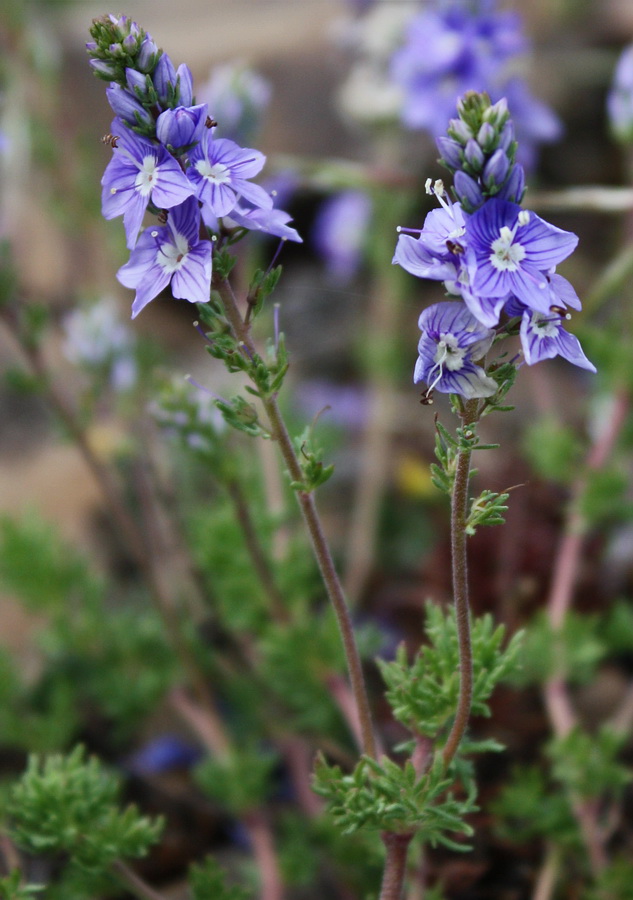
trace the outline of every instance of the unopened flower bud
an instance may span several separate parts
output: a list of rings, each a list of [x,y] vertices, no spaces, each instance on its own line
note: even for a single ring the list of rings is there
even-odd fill
[[[475,172],[479,172],[483,168],[485,161],[485,155],[478,143],[474,138],[470,138],[467,142],[464,151],[464,157],[467,162]]]
[[[145,74],[151,74],[155,69],[160,53],[159,49],[149,34],[146,34],[141,44],[136,60],[136,68],[141,72]]]
[[[468,125],[460,119],[452,119],[449,123],[448,132],[449,136],[453,138],[462,145],[465,145],[469,139],[473,137],[472,131]]]
[[[510,162],[505,152],[501,149],[497,149],[492,155],[486,163],[483,172],[483,181],[486,187],[491,188],[501,186],[505,180],[508,174],[510,166]]]
[[[482,192],[476,181],[464,172],[459,170],[455,173],[454,180],[455,191],[462,205],[467,212],[472,212],[478,209],[484,202],[484,197]]]
[[[99,59],[91,59],[89,63],[95,73],[100,77],[106,80],[111,80],[116,77],[116,67],[114,63]]]
[[[489,153],[494,149],[497,136],[496,131],[490,123],[484,121],[477,134],[477,142],[485,153]]]
[[[176,71],[176,79],[173,85],[178,86],[178,92],[176,96],[177,105],[187,107],[191,106],[193,99],[193,79],[192,74],[189,68],[186,64],[181,64]]]
[[[458,142],[450,138],[444,137],[439,137],[436,142],[442,159],[450,169],[458,169],[462,164],[462,147]]]
[[[190,108],[181,107],[166,110],[158,117],[156,125],[156,135],[158,139],[164,146],[179,149],[197,143],[201,138],[208,112],[207,104],[201,104]]]
[[[507,151],[514,138],[514,126],[512,120],[508,120],[503,127],[500,133],[498,143],[498,147],[505,151]]]
[[[522,165],[515,164],[507,180],[499,192],[496,196],[500,199],[507,200],[516,203],[521,203],[525,190],[525,175]]]
[[[135,125],[141,122],[150,126],[153,120],[151,115],[131,93],[127,90],[118,85],[111,85],[106,91],[108,101],[115,114],[129,124]]]

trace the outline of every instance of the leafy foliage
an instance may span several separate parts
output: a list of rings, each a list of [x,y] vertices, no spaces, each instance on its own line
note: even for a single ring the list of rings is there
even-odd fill
[[[238,817],[251,810],[260,807],[269,797],[272,787],[271,777],[277,761],[276,754],[259,748],[234,749],[224,757],[204,759],[195,769],[195,779],[205,793],[232,814]]]
[[[121,812],[117,805],[120,787],[116,778],[106,772],[96,758],[86,759],[84,748],[78,746],[68,756],[30,757],[26,771],[12,791],[8,811],[11,821],[12,837],[18,845],[32,854],[61,853],[70,855],[73,865],[89,873],[104,872],[117,859],[143,856],[158,839],[162,828],[162,821],[145,818],[131,805]]]
[[[386,695],[395,717],[414,733],[434,738],[446,727],[454,715],[459,691],[459,651],[454,611],[445,613],[436,605],[427,602],[425,629],[429,643],[422,647],[410,665],[404,647],[399,647],[395,662],[379,662],[381,671],[388,688]],[[501,625],[495,628],[492,616],[486,615],[473,621],[471,634],[473,657],[473,714],[486,716],[490,714],[487,702],[496,684],[510,674],[515,667],[521,644],[521,635],[515,635],[506,648],[502,649],[505,628]]]
[[[213,857],[207,857],[204,861],[191,867],[189,871],[189,886],[191,894],[191,900],[245,900],[249,896],[247,891],[236,885],[227,885],[225,874],[217,862]]]
[[[476,809],[474,781],[469,784],[467,795],[459,799],[449,792],[453,784],[452,776],[445,773],[443,764],[439,756],[426,774],[418,775],[412,762],[408,761],[402,766],[384,756],[379,761],[363,756],[352,772],[345,776],[338,765],[329,766],[321,755],[316,761],[314,790],[326,799],[332,816],[345,835],[361,829],[420,834],[433,846],[440,844],[456,850],[468,849],[449,835],[454,834],[472,835],[472,828],[463,819]]]

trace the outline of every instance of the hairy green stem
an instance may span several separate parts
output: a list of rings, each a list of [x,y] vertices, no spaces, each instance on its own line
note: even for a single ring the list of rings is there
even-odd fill
[[[363,753],[375,758],[377,754],[370,707],[350,613],[339,577],[323,530],[312,492],[297,490],[296,495],[310,538],[316,560],[329,598],[335,611],[346,657],[349,675],[358,713]],[[261,398],[268,419],[272,435],[277,444],[292,481],[303,482],[303,473],[275,396]],[[213,283],[222,300],[227,317],[236,338],[251,356],[257,353],[248,328],[245,324],[228,280],[219,280]]]
[[[412,833],[404,833],[383,832],[381,837],[386,849],[386,857],[380,896],[380,900],[400,900],[402,895],[408,850],[410,844],[413,837]]]
[[[443,766],[448,767],[455,755],[467,727],[472,703],[473,679],[472,651],[470,633],[470,616],[467,563],[467,535],[465,530],[468,513],[468,491],[472,450],[461,449],[458,454],[451,503],[451,544],[453,596],[455,611],[459,652],[459,694],[455,718],[445,746],[442,752]],[[469,400],[464,405],[462,420],[464,427],[474,424],[477,419],[478,400]]]

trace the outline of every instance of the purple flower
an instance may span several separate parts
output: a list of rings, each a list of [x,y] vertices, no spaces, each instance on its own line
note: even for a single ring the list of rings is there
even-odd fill
[[[355,190],[347,190],[327,199],[323,204],[315,220],[313,231],[313,239],[316,250],[325,261],[328,273],[334,280],[340,283],[348,282],[359,268],[372,211],[372,201],[366,192]]]
[[[471,291],[479,297],[497,298],[513,294],[530,309],[547,314],[550,306],[550,293],[546,273],[569,255],[577,245],[577,236],[547,223],[535,214],[521,209],[517,204],[492,198],[466,220],[468,265]]]
[[[489,397],[497,392],[497,384],[477,363],[485,354],[494,340],[494,331],[481,325],[461,302],[442,302],[433,305],[424,310],[419,318],[419,327],[422,333],[418,346],[419,357],[414,370],[414,384],[423,381],[428,384],[428,393],[435,389],[445,393],[456,393],[468,399]]]
[[[395,54],[392,61],[392,76],[406,93],[402,115],[404,124],[409,127],[426,129],[436,137],[445,132],[449,118],[453,115],[457,98],[468,90],[491,91],[499,80],[504,61],[526,49],[519,17],[511,13],[500,13],[494,10],[471,13],[465,4],[452,2],[441,11],[424,10],[410,22],[404,44]]]
[[[222,136],[243,143],[250,140],[259,127],[262,115],[269,103],[271,94],[270,84],[259,74],[241,64],[230,63],[214,67],[208,81],[197,90],[197,97],[200,102],[206,102],[214,118],[218,123],[218,130]]]
[[[178,163],[165,148],[133,133],[119,120],[115,119],[110,130],[117,136],[117,145],[114,150],[114,154],[102,177],[102,213],[107,220],[123,214],[128,248],[132,248],[135,244],[146,208],[150,200],[158,209],[169,209],[181,203],[193,193],[193,188]]]
[[[229,225],[231,221],[243,228],[276,236],[282,239],[302,243],[302,239],[296,230],[287,224],[293,220],[288,213],[280,209],[272,208],[263,208],[246,206],[240,203],[229,213]]]
[[[266,209],[272,208],[272,198],[263,188],[247,181],[260,172],[265,162],[265,156],[257,150],[240,148],[235,142],[227,139],[214,139],[209,128],[204,133],[200,142],[189,154],[190,164],[187,174],[195,188],[197,197],[210,208],[214,216],[221,217],[227,215],[235,208],[240,197],[250,201],[254,206]]]
[[[199,142],[202,136],[208,116],[208,108],[206,103],[190,107],[178,107],[174,109],[168,109],[161,113],[156,122],[156,137],[164,146],[175,150],[183,148]]]
[[[132,319],[170,283],[173,297],[195,303],[204,303],[209,301],[212,263],[211,242],[199,239],[200,223],[200,214],[197,201],[191,196],[180,205],[170,210],[166,225],[146,229],[141,236],[127,263],[116,273],[119,280],[124,286],[137,290],[132,309]]]
[[[532,365],[542,360],[560,356],[575,365],[593,372],[597,371],[595,367],[587,358],[582,349],[577,337],[565,331],[561,324],[565,317],[554,311],[547,314],[526,309],[523,314],[520,329],[520,337],[525,360],[528,365]]]
[[[616,66],[613,84],[607,98],[607,108],[612,132],[617,139],[627,142],[633,139],[633,44],[624,50]]]

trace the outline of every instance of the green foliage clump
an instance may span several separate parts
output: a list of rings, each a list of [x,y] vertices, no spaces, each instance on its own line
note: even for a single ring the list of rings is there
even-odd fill
[[[378,662],[387,687],[386,695],[395,717],[413,733],[435,739],[454,716],[459,690],[459,649],[454,611],[446,613],[438,606],[427,603],[425,630],[429,642],[420,649],[412,664],[408,664],[406,650],[402,645],[398,650],[395,662]],[[493,617],[487,614],[473,621],[471,632],[473,659],[473,714],[486,716],[490,714],[487,702],[496,684],[501,680],[508,677],[516,666],[522,638],[521,634],[515,635],[506,648],[502,649],[505,630],[503,626],[494,627]]]
[[[619,733],[608,727],[603,727],[591,735],[577,727],[564,737],[553,740],[547,748],[547,753],[552,763],[552,776],[567,788],[572,796],[584,799],[609,796],[620,796],[625,786],[631,782],[632,774],[617,760],[628,741],[628,735]]]
[[[582,445],[575,431],[558,420],[544,419],[533,423],[528,423],[524,439],[524,451],[532,467],[542,478],[567,485],[576,474],[582,453]]]
[[[272,777],[278,756],[273,752],[257,747],[233,749],[223,757],[207,758],[197,765],[194,771],[195,780],[206,794],[234,816],[238,817],[263,805],[272,792]]]
[[[204,861],[190,866],[188,882],[191,896],[191,900],[247,900],[248,892],[240,886],[227,884],[225,873],[213,857],[206,857]]]
[[[133,805],[121,812],[118,807],[120,785],[114,776],[106,772],[96,758],[87,759],[83,747],[78,746],[69,755],[31,756],[25,773],[12,789],[8,812],[11,825],[11,836],[18,846],[32,854],[63,854],[71,859],[71,865],[90,874],[103,873],[117,860],[144,856],[159,837],[163,822],[159,819],[153,820],[141,815]]]
[[[526,630],[520,654],[520,665],[510,676],[510,680],[516,685],[542,684],[558,672],[564,672],[566,681],[573,684],[587,683],[595,673],[596,667],[608,652],[608,646],[597,629],[598,617],[570,612],[566,616],[561,629],[553,629],[546,614],[540,613],[536,615]]]
[[[581,841],[576,820],[575,821],[566,793],[553,785],[539,766],[514,767],[509,779],[504,786],[492,806],[492,812],[497,820],[497,832],[514,843],[525,843],[535,838],[554,840],[563,846],[577,849],[581,848]]]
[[[384,756],[379,761],[363,756],[352,772],[346,776],[338,765],[329,766],[322,756],[317,759],[314,784],[315,791],[326,798],[331,815],[344,834],[351,834],[360,829],[406,833],[417,833],[433,846],[439,844],[457,850],[467,849],[464,844],[456,841],[448,834],[461,834],[469,836],[474,832],[464,818],[476,809],[474,782],[469,783],[465,797],[456,797],[449,791],[454,782],[453,773],[446,774],[441,758],[437,757],[429,770],[420,776],[410,759],[402,766]]]

